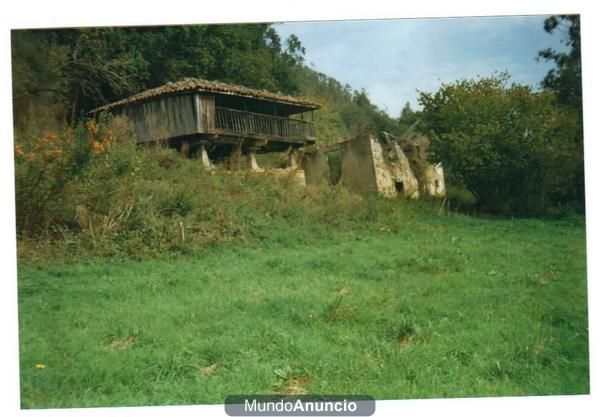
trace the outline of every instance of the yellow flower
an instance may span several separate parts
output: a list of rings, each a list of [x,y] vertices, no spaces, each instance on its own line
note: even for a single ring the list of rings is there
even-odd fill
[[[44,364],[37,364],[34,366],[38,369],[45,369],[47,366]]]

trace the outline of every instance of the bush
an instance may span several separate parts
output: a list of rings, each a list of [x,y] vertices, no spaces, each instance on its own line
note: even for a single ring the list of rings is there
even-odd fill
[[[30,236],[48,233],[53,225],[73,223],[75,205],[69,204],[76,197],[71,186],[86,179],[92,166],[101,162],[104,154],[111,152],[118,137],[110,127],[109,117],[104,117],[97,123],[93,121],[82,122],[74,129],[68,129],[59,133],[50,132],[25,134],[15,138],[15,177],[17,220],[17,230]],[[126,166],[112,166],[120,171],[127,170]],[[119,158],[110,157],[111,161],[120,162]]]
[[[452,206],[457,210],[469,211],[475,207],[477,203],[477,197],[471,192],[467,189],[463,187],[452,186],[448,186],[446,192],[446,196]]]
[[[577,141],[577,120],[574,114],[556,105],[554,96],[547,92],[532,92],[530,87],[513,84],[508,87],[506,75],[475,80],[465,80],[443,85],[435,94],[421,93],[423,125],[431,140],[431,150],[436,159],[443,162],[449,183],[466,188],[478,197],[478,208],[494,214],[525,216],[544,214],[550,207],[576,200],[577,179],[581,177],[583,155],[582,144]]]

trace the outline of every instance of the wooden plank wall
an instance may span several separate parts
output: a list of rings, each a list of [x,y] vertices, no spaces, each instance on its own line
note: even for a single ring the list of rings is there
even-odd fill
[[[214,96],[211,96],[196,94],[195,99],[198,123],[197,124],[197,131],[203,133],[210,133],[214,131],[215,127],[215,100]]]
[[[123,112],[133,123],[138,142],[145,142],[180,136],[193,134],[198,132],[198,113],[196,110],[194,94],[180,95],[166,96],[157,98],[125,108]]]

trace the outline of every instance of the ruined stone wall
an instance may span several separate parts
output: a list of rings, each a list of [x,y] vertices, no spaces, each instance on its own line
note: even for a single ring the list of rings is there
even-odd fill
[[[360,137],[355,139],[343,142],[339,145],[341,160],[341,167],[342,175],[340,183],[354,191],[361,192],[377,192],[377,185],[375,179],[375,169],[372,156],[371,143],[368,137]]]
[[[398,141],[393,138],[384,138],[383,144],[373,135],[365,135],[339,143],[341,163],[341,184],[356,192],[374,192],[387,197],[394,197],[399,195],[410,198],[417,198],[421,195],[436,197],[444,197],[446,192],[442,164],[431,164],[419,158],[419,169],[416,176],[413,164]],[[278,176],[291,176],[298,185],[327,185],[330,181],[330,170],[326,151],[315,147],[301,151],[290,148],[286,154],[286,161],[280,169],[263,169],[257,163],[255,151],[251,148],[245,156],[239,148],[225,161],[229,170],[248,170],[254,172],[261,172]],[[208,168],[213,167],[204,151],[201,155],[203,164]]]
[[[440,197],[445,196],[445,186],[442,165],[427,164],[424,169],[421,178],[417,179],[411,163],[403,150],[396,141],[389,140],[383,145],[374,136],[368,135],[340,143],[340,149],[342,161],[342,184],[355,191],[360,192],[374,191],[386,197],[393,197],[399,194],[409,198],[419,198],[421,189],[427,196]]]
[[[328,157],[323,151],[316,151],[318,152],[306,153],[302,159],[302,169],[305,171],[306,185],[325,185],[329,184],[330,173],[329,170]]]
[[[390,147],[388,160],[394,179],[396,190],[398,192],[409,198],[418,198],[420,194],[418,181],[411,167],[411,164],[399,145],[394,142],[389,145]]]
[[[446,195],[446,191],[444,173],[441,163],[436,164],[430,164],[425,167],[422,177],[421,181],[423,190],[428,196],[435,197],[443,197]]]
[[[375,170],[375,181],[378,193],[387,197],[392,197],[396,196],[397,192],[395,180],[392,170],[392,168],[385,157],[383,149],[378,140],[372,136],[368,136],[368,142],[371,149],[371,154],[373,163]]]

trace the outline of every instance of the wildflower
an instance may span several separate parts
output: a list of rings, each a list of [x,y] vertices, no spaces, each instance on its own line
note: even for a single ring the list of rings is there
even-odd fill
[[[58,136],[52,133],[48,132],[49,133],[45,133],[42,137],[43,140],[47,142],[56,142],[59,140]]]
[[[92,151],[96,154],[100,154],[104,152],[105,150],[103,145],[99,142],[95,140],[93,140],[91,144],[92,146]]]
[[[95,122],[91,121],[86,124],[86,126],[87,130],[94,135],[96,135],[98,128],[98,127]]]

